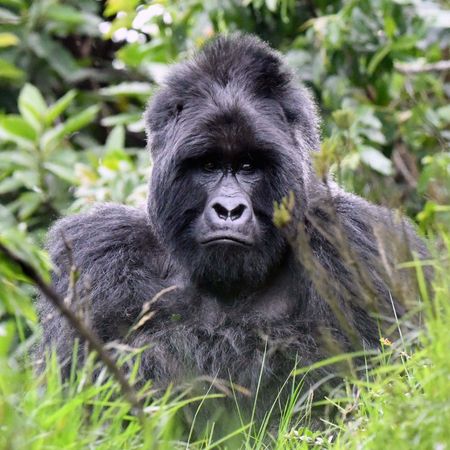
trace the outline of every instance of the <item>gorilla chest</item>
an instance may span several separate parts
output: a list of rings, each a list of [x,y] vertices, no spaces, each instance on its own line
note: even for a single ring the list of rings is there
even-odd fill
[[[252,309],[250,314],[245,312],[245,308],[225,309],[213,303],[206,305],[202,302],[193,301],[188,305],[177,303],[166,309],[158,320],[158,327],[146,335],[151,348],[155,349],[152,364],[146,376],[151,377],[163,385],[173,382],[194,380],[198,377],[212,377],[234,382],[252,390],[256,388],[260,373],[271,375],[265,379],[275,381],[281,385],[286,379],[296,363],[309,364],[314,346],[309,332],[300,322],[296,322],[293,316],[272,311],[264,316],[262,310]]]
[[[252,389],[261,371],[270,372],[278,378],[286,377],[295,362],[296,352],[294,346],[290,345],[287,340],[279,341],[262,330],[252,329],[242,326],[221,324],[213,328],[200,327],[180,324],[169,327],[165,332],[161,331],[155,334],[151,340],[159,354],[155,367],[160,367],[159,373],[155,374],[164,384],[168,381],[189,381],[202,376],[212,377],[234,382]],[[163,368],[168,367],[167,373]]]

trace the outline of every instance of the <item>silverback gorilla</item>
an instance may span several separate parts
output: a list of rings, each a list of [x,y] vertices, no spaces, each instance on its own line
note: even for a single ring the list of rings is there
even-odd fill
[[[117,342],[141,349],[140,378],[158,388],[203,379],[229,380],[254,394],[259,386],[258,405],[270,406],[294,367],[305,367],[336,352],[378,347],[380,341],[418,298],[413,275],[406,269],[398,269],[398,263],[425,256],[424,247],[408,222],[390,211],[341,190],[332,180],[318,176],[313,170],[312,155],[320,148],[317,111],[308,92],[300,86],[280,55],[255,37],[237,34],[212,40],[192,59],[173,67],[163,87],[152,97],[145,117],[153,162],[147,210],[109,204],[96,207],[91,212],[61,219],[49,233],[48,246],[54,265],[53,283],[61,296],[70,297],[73,309],[84,309],[87,320],[105,343]],[[76,333],[43,297],[38,301],[46,347],[54,347],[63,366],[69,367]],[[274,224],[274,205],[283,202],[288,219],[281,227]],[[306,387],[314,386],[332,370],[323,368],[303,379]],[[73,265],[78,273],[75,287],[69,287]]]

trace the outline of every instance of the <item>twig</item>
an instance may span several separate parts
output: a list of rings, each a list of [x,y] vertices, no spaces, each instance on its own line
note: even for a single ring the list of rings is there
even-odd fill
[[[99,358],[118,382],[121,388],[123,395],[137,412],[139,419],[143,421],[143,410],[140,402],[134,389],[116,363],[108,353],[99,337],[80,320],[74,311],[71,310],[65,303],[63,299],[50,284],[46,283],[35,269],[29,263],[13,253],[6,247],[0,243],[0,252],[4,254],[7,258],[19,266],[22,271],[39,289],[46,297],[59,311],[79,334],[84,339],[88,342],[91,349],[97,352]]]
[[[450,70],[450,60],[444,60],[439,62],[431,63],[416,63],[418,62],[410,63],[397,63],[394,65],[395,69],[404,74],[414,74],[430,72],[445,72]]]

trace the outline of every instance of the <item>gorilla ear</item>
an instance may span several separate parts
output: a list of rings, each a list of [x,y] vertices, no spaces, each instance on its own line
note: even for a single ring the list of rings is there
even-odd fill
[[[145,114],[145,122],[150,133],[158,132],[163,130],[168,125],[171,120],[176,119],[183,110],[184,106],[182,102],[175,100],[168,95],[167,89],[163,88],[152,97]]]
[[[184,108],[183,101],[174,99],[169,93],[167,88],[161,88],[151,99],[144,116],[145,127],[150,148],[154,154],[154,149],[159,147],[164,141],[164,136],[166,135],[167,129],[177,121]]]

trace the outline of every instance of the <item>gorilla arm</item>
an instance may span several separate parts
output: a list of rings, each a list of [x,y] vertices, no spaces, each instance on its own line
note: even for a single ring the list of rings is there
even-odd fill
[[[335,325],[349,335],[355,347],[358,341],[375,348],[379,343],[380,331],[385,336],[386,329],[398,318],[416,306],[419,289],[417,283],[416,267],[401,267],[401,264],[426,259],[428,254],[425,245],[417,235],[409,221],[395,212],[386,208],[373,205],[361,198],[345,192],[334,184],[329,184],[326,188],[317,190],[311,198],[305,213],[305,226],[299,229],[293,246],[298,258],[306,270],[319,296],[333,312],[328,316],[336,319]],[[424,266],[424,273],[427,280],[431,279],[430,269]],[[313,305],[309,305],[311,310],[308,314],[317,314]]]
[[[153,234],[145,211],[119,205],[102,205],[87,213],[65,218],[57,222],[50,231],[47,245],[54,267],[52,277],[55,289],[84,319],[89,321],[95,331],[105,342],[122,337],[126,334],[141,310],[144,302],[150,299],[163,288],[161,283],[168,269],[168,264]],[[66,369],[71,359],[76,333],[54,309],[43,295],[38,299],[38,309],[43,327],[43,346],[55,346],[59,359]]]

